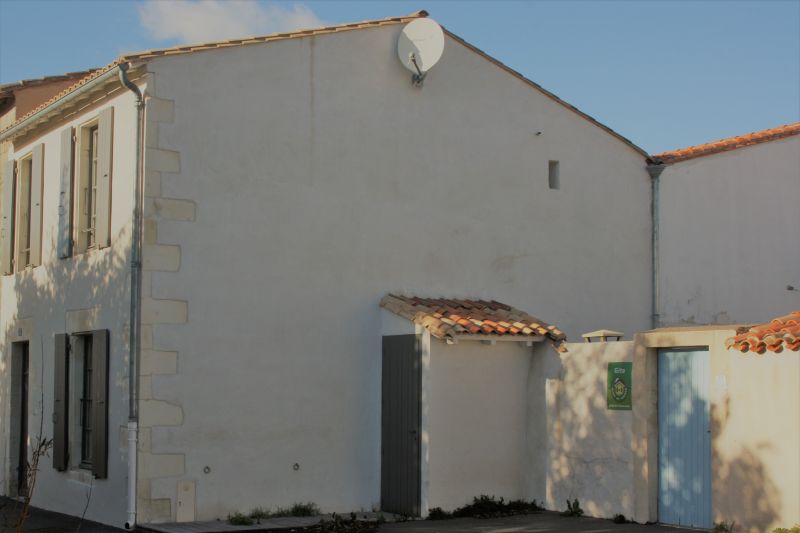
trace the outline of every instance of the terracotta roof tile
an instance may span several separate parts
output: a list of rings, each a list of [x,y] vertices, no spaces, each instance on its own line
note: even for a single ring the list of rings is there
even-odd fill
[[[800,351],[800,309],[784,316],[775,318],[768,323],[751,327],[738,328],[736,335],[726,340],[726,347],[738,350],[744,353],[749,351],[762,354],[768,351],[779,353],[786,349],[793,351]]]
[[[527,337],[542,336],[547,338],[559,347],[567,340],[565,334],[556,327],[545,323],[532,315],[497,301],[464,299],[428,298],[387,294],[381,301],[381,307],[424,327],[438,338],[456,338],[460,335],[478,334],[520,337],[521,341]]]
[[[651,160],[657,163],[670,164],[690,159],[745,147],[776,140],[800,134],[800,122],[798,122],[743,135],[732,137],[708,143],[665,152],[651,156]]]
[[[57,75],[44,76],[39,78],[21,80],[0,85],[0,94],[10,93],[16,90],[56,82],[82,78],[92,73],[96,69],[83,70],[85,71],[68,72],[63,74]]]

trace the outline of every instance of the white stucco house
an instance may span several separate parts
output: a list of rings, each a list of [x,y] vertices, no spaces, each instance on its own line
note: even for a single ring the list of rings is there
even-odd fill
[[[654,155],[651,159],[661,168],[659,201],[658,304],[659,326],[684,325],[758,323],[800,307],[800,219],[795,209],[800,194],[800,122],[751,133]]]
[[[741,244],[698,209],[696,225],[687,231],[682,193],[692,169],[705,169],[697,194],[715,197],[715,185],[739,199],[746,174],[734,188],[712,162],[766,150],[782,158],[752,161],[757,168],[773,169],[790,192],[797,135],[692,161],[652,155],[445,29],[444,56],[419,85],[397,59],[398,34],[426,12],[402,17],[126,55],[84,77],[2,127],[5,151],[0,233],[0,410],[0,493],[16,496],[37,427],[55,440],[50,460],[41,467],[33,505],[80,516],[89,497],[86,518],[113,525],[210,520],[238,511],[312,501],[326,511],[389,510],[424,516],[431,507],[455,508],[482,493],[544,502],[553,509],[575,496],[597,517],[622,512],[641,521],[659,520],[657,399],[659,351],[708,343],[717,377],[728,372],[722,325],[713,334],[656,330],[619,343],[577,344],[564,341],[600,327],[633,335],[663,323],[720,322],[722,309],[735,321],[782,315],[787,291],[771,294],[775,279],[786,285],[799,261],[790,244],[771,267],[757,312],[716,297],[762,264],[757,257],[706,293],[703,268],[684,270],[683,254],[702,262],[707,240],[730,250]],[[605,410],[605,365],[612,361],[633,362],[633,410]],[[740,502],[730,498],[712,509],[721,517]],[[775,368],[795,369],[793,361],[775,360]],[[694,303],[683,293],[703,286]],[[401,486],[400,467],[414,474]]]
[[[2,246],[3,416],[2,485],[7,494],[17,493],[21,412],[32,429],[43,416],[45,432],[55,437],[54,462],[41,469],[33,505],[79,515],[93,487],[87,518],[111,524],[213,519],[234,511],[312,501],[328,512],[381,507],[381,299],[389,292],[427,296],[463,296],[502,301],[542,316],[571,336],[592,328],[599,313],[609,327],[633,332],[648,325],[649,187],[645,151],[447,31],[443,58],[418,87],[396,57],[397,34],[415,15],[278,35],[126,55],[94,72],[6,127],[0,135],[13,144],[5,170],[15,175],[16,193],[4,196]],[[14,401],[21,375],[27,376],[29,402],[23,407]]]

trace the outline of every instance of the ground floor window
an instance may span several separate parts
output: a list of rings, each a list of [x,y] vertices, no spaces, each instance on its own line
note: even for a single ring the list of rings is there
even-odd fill
[[[107,329],[82,333],[56,335],[55,363],[53,465],[56,470],[81,469],[89,470],[98,478],[105,478],[107,474],[108,424],[108,387],[109,335]]]

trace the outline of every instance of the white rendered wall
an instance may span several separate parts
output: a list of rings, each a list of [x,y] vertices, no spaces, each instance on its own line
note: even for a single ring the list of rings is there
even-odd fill
[[[81,516],[91,493],[85,518],[121,527],[126,519],[127,437],[124,431],[128,417],[128,380],[129,260],[135,144],[135,103],[129,92],[120,90],[118,95],[57,125],[38,138],[18,140],[10,157],[24,157],[40,142],[44,142],[44,161],[42,265],[13,275],[0,277],[3,298],[0,307],[0,408],[3,422],[0,426],[1,486],[4,493],[16,472],[16,466],[8,463],[9,378],[11,343],[19,338],[30,341],[29,433],[32,439],[37,435],[43,416],[42,434],[49,439],[53,436],[52,416],[54,399],[54,334],[107,328],[110,333],[109,372],[108,479],[92,481],[89,471],[58,472],[52,468],[52,456],[42,458],[32,505],[36,507]],[[56,243],[57,239],[60,165],[60,133],[67,126],[77,126],[97,117],[99,109],[114,105],[111,229],[111,247],[62,260],[57,257]],[[72,449],[73,456],[81,451]]]
[[[152,432],[153,453],[185,454],[185,478],[196,480],[197,520],[221,517],[232,511],[312,500],[328,511],[346,511],[380,505],[380,299],[388,290],[435,296],[474,296],[496,299],[537,314],[574,335],[601,326],[630,331],[646,328],[649,314],[649,182],[640,153],[449,38],[442,59],[420,88],[412,87],[409,73],[396,60],[395,43],[400,28],[392,26],[158,59],[150,63],[157,98],[174,101],[174,123],[159,125],[158,147],[180,153],[180,173],[162,175],[162,197],[194,200],[197,215],[192,222],[159,221],[158,241],[182,247],[179,273],[152,273],[153,297],[188,301],[188,324],[156,327],[154,344],[178,352],[178,375],[153,377],[153,397],[183,406],[182,424]],[[152,481],[152,498],[175,498],[178,475]],[[548,190],[547,172],[549,159],[561,160],[561,190]]]
[[[690,160],[668,166],[661,175],[661,252],[660,263],[662,307],[660,311],[662,324],[723,324],[764,322],[800,307],[800,293],[787,290],[787,285],[800,287],[800,219],[797,212],[797,203],[800,198],[800,135],[789,138]]]
[[[449,511],[469,503],[477,496],[488,495],[511,500],[523,498],[525,494],[527,384],[531,361],[531,348],[514,342],[499,342],[493,346],[475,342],[461,342],[453,346],[434,339],[431,344],[429,401],[428,406],[428,508],[440,507]]]
[[[632,431],[632,411],[608,410],[606,404],[607,363],[633,361],[633,341],[601,343],[568,343],[566,353],[559,353],[544,344],[535,349],[529,385],[528,452],[528,469],[527,497],[545,503],[550,510],[566,510],[566,500],[577,498],[587,515],[610,518],[619,512],[630,518],[634,510]],[[632,387],[644,387],[643,383],[633,382]]]

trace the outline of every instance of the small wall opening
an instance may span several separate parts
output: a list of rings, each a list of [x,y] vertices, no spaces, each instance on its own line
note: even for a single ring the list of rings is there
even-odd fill
[[[560,168],[559,161],[555,160],[550,160],[548,164],[548,177],[549,189],[556,190],[560,189]]]

